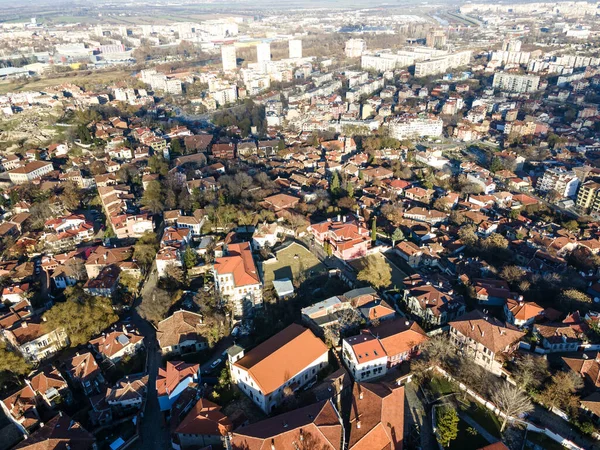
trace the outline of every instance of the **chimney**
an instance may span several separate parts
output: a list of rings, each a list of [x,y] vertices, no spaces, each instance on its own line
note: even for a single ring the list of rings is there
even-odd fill
[[[481,330],[481,336],[484,337],[485,333],[484,334],[484,330]]]
[[[21,322],[21,327],[23,328],[27,328],[28,326],[27,322],[26,321],[22,321],[24,322]]]
[[[358,430],[359,429],[361,428],[361,421],[359,421],[361,420],[357,421],[356,425]]]
[[[271,442],[271,450],[276,450],[275,448],[274,439],[272,439]]]
[[[363,392],[361,391],[359,394],[359,399],[362,400],[364,396]]]

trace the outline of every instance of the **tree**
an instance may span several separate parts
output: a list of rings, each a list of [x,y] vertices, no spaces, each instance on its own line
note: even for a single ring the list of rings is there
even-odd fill
[[[395,246],[395,243],[398,242],[403,241],[405,238],[404,234],[400,228],[396,228],[393,233],[392,236],[392,246]]]
[[[21,375],[25,375],[29,373],[31,369],[30,365],[26,362],[22,355],[18,353],[7,348],[6,344],[0,340],[0,372],[8,372],[16,376]]]
[[[196,252],[192,249],[188,247],[184,253],[184,261],[185,267],[189,270],[196,266],[198,258],[198,256]]]
[[[154,214],[160,214],[164,209],[164,196],[163,191],[161,185],[158,181],[152,181],[148,183],[148,184],[144,192],[141,202],[143,207]]]
[[[570,311],[577,309],[589,308],[591,304],[591,298],[585,293],[576,289],[567,289],[562,291],[559,297],[559,302],[565,306]]]
[[[80,204],[82,196],[81,191],[73,182],[68,182],[63,184],[62,192],[60,196],[60,199],[67,209],[71,211],[78,208]]]
[[[161,155],[156,154],[151,156],[148,160],[148,167],[153,174],[158,174],[162,176],[166,176],[168,172],[168,164]]]
[[[159,247],[156,234],[152,232],[146,232],[138,240],[134,247],[133,257],[144,271],[148,269],[154,260]]]
[[[376,242],[377,238],[377,228],[376,217],[373,217],[372,224],[371,236],[371,240],[373,244]]]
[[[337,196],[340,194],[341,190],[341,185],[340,176],[339,174],[336,170],[334,173],[333,171],[330,187],[330,191],[333,196]]]
[[[507,382],[504,382],[501,387],[492,394],[492,401],[505,415],[500,432],[502,433],[505,429],[509,419],[509,417],[517,417],[532,410],[533,406],[528,396],[518,387],[511,385]]]
[[[550,382],[545,384],[545,388],[541,393],[539,397],[540,401],[550,409],[554,407],[570,411],[576,411],[578,407],[578,399],[576,395],[577,391],[583,388],[583,380],[579,374],[570,370],[569,372],[558,372],[552,377]]]
[[[62,303],[58,303],[45,313],[46,322],[44,324],[45,329],[49,331],[55,330],[60,328],[64,329],[68,337],[72,347],[85,344],[95,335],[107,328],[118,320],[118,316],[114,312],[110,299],[102,297],[85,297],[78,300],[68,300]]]
[[[449,447],[451,442],[458,436],[458,428],[459,418],[456,410],[445,406],[438,406],[436,410],[436,419],[437,439],[440,445],[445,448]]]
[[[492,233],[482,241],[482,245],[484,249],[494,251],[500,250],[504,250],[508,248],[508,241],[505,237],[498,233]]]
[[[389,286],[391,283],[391,268],[385,261],[384,256],[371,255],[366,258],[366,263],[362,270],[358,274],[357,279],[369,283],[377,289],[380,289]]]
[[[516,382],[523,389],[527,391],[538,389],[548,376],[548,361],[542,357],[528,354],[516,361],[516,368],[513,374]]]
[[[493,157],[491,161],[489,170],[493,173],[497,172],[503,169],[503,165],[500,159],[496,157]]]
[[[388,203],[381,207],[381,214],[390,222],[394,225],[400,224],[403,218],[403,211],[401,206],[392,204],[393,203]]]
[[[522,279],[525,273],[520,267],[513,265],[503,266],[500,276],[506,281],[511,284],[518,282]]]
[[[458,232],[458,236],[462,243],[468,246],[474,246],[478,242],[478,238],[476,234],[476,228],[472,225],[467,225],[460,228]]]

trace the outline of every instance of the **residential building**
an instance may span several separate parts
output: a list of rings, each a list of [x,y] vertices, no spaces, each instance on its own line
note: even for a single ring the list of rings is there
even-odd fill
[[[544,308],[533,302],[526,302],[521,299],[513,299],[509,298],[504,306],[504,311],[507,322],[521,328],[530,326],[534,323],[536,319],[543,316]]]
[[[343,260],[351,260],[365,256],[371,245],[370,232],[361,222],[354,220],[346,221],[346,216],[341,220],[333,221],[330,219],[320,223],[314,224],[308,227],[308,232],[313,235],[316,241],[321,245],[330,249],[332,254]]]
[[[207,341],[203,335],[204,327],[202,316],[188,311],[180,310],[175,312],[169,317],[159,322],[157,326],[157,338],[162,354],[182,354],[200,351],[207,348]]]
[[[172,432],[175,437],[176,444],[183,450],[197,448],[213,448],[210,446],[229,448],[229,439],[233,429],[233,423],[221,410],[220,406],[204,398],[200,398]]]
[[[131,326],[122,325],[120,328],[116,327],[111,331],[105,332],[99,337],[90,341],[89,344],[94,350],[99,355],[104,359],[107,359],[115,363],[119,361],[124,357],[128,355],[132,355],[139,351],[143,347],[144,337],[140,334]]]
[[[39,402],[46,404],[49,408],[53,408],[56,404],[64,402],[70,403],[73,398],[66,381],[58,370],[52,366],[47,366],[24,381],[34,391]]]
[[[520,340],[525,334],[512,325],[503,322],[478,310],[474,310],[462,316],[450,323],[450,340],[460,351],[474,362],[494,374],[499,376],[504,373],[503,364],[505,359],[510,357],[517,347]]]
[[[302,40],[298,39],[290,39],[288,43],[289,45],[289,58],[292,59],[298,59],[302,58]]]
[[[537,91],[540,83],[540,76],[536,75],[522,75],[503,72],[495,72],[492,84],[494,88],[502,91],[518,93],[528,93]]]
[[[443,121],[438,117],[431,115],[422,114],[418,116],[409,114],[405,114],[390,121],[388,125],[389,129],[389,133],[391,137],[401,140],[418,137],[438,137],[442,135],[443,129]]]
[[[41,317],[37,316],[20,320],[9,328],[0,331],[2,338],[21,353],[28,362],[36,363],[53,355],[63,348],[68,345],[68,337],[63,329],[47,330]]]
[[[390,384],[355,382],[352,393],[352,404],[350,409],[348,450],[359,450],[363,449],[376,450],[402,450],[404,434],[404,387]]]
[[[426,46],[434,48],[439,48],[441,49],[445,47],[447,43],[447,35],[445,30],[438,30],[432,29],[427,33],[426,40]]]
[[[346,41],[345,48],[345,54],[347,58],[360,58],[363,53],[366,49],[366,44],[365,40],[361,39],[351,39]]]
[[[107,389],[105,399],[106,403],[112,408],[122,412],[128,412],[134,410],[138,410],[142,409],[146,396],[147,391],[148,375],[142,375],[138,376],[128,376],[116,382],[115,386]]]
[[[465,313],[466,309],[466,305],[462,296],[455,294],[452,288],[446,283],[437,283],[435,285],[425,278],[415,275],[404,279],[403,300],[407,310],[413,315],[419,318],[424,327],[435,327],[444,325],[449,321],[453,320]]]
[[[48,421],[41,427],[26,439],[12,449],[15,450],[39,450],[42,448],[55,450],[62,449],[93,450],[97,449],[95,437],[87,431],[77,422],[62,412],[59,412],[56,416]]]
[[[263,64],[267,63],[271,61],[271,52],[270,43],[268,42],[261,42],[257,45],[256,49],[257,55],[257,61],[259,64]]]
[[[222,68],[224,72],[228,72],[236,70],[237,66],[237,61],[236,50],[235,45],[222,45],[221,48]]]
[[[22,430],[26,431],[30,430],[39,424],[40,417],[37,408],[36,392],[28,385],[9,396],[5,398],[0,402],[0,406],[6,417],[9,417],[20,426]]]
[[[544,173],[542,177],[538,179],[536,187],[540,192],[548,192],[553,191],[559,194],[562,198],[566,197],[575,198],[577,191],[580,182],[576,175],[573,171],[568,171],[562,168],[549,168]]]
[[[589,180],[580,185],[579,190],[577,194],[576,205],[581,208],[585,210],[589,210],[590,209],[597,212],[600,211],[600,183],[592,180]]]
[[[292,324],[245,354],[243,350],[238,356],[242,356],[229,366],[232,380],[262,410],[267,414],[287,396],[316,380],[318,372],[328,365],[328,347],[308,329],[296,324]]]
[[[380,377],[386,374],[388,370],[404,361],[409,359],[418,352],[418,347],[428,339],[426,334],[414,321],[410,321],[405,318],[398,318],[393,320],[387,320],[377,325],[362,331],[359,335],[343,339],[342,344],[342,355],[345,365],[356,381],[364,381]]]
[[[454,69],[468,65],[471,59],[471,50],[462,51],[435,57],[422,61],[416,61],[414,71],[416,77],[425,77],[433,75],[442,74],[452,69]]]
[[[262,306],[262,284],[254,262],[249,241],[237,244],[231,244],[227,245],[225,250],[226,256],[215,259],[214,270],[215,288],[221,297],[225,300],[231,303],[235,317],[244,317],[251,314],[253,308]]]
[[[54,170],[52,162],[40,161],[32,161],[24,165],[8,171],[10,181],[15,184],[23,184],[40,178]]]
[[[91,351],[81,354],[78,353],[74,356],[65,361],[65,368],[70,379],[75,383],[80,385],[86,395],[90,395],[95,393],[99,393],[101,387],[104,383],[104,378],[100,369]]]
[[[300,448],[307,443],[308,448],[323,450],[336,450],[344,448],[344,425],[339,413],[331,400],[326,400],[282,414],[236,429],[231,438],[231,450],[279,449],[291,449]]]
[[[200,382],[200,366],[197,364],[190,364],[180,361],[167,361],[165,369],[159,368],[156,383],[156,388],[158,396],[160,411],[169,411],[174,403],[184,390],[191,384]]]

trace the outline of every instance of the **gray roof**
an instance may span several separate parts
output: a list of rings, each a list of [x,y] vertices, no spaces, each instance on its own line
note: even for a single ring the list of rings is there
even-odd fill
[[[377,292],[371,287],[365,287],[363,288],[354,289],[350,291],[349,291],[344,294],[344,297],[351,299],[365,295],[377,295]]]
[[[273,281],[273,286],[276,292],[279,297],[292,294],[294,293],[294,287],[290,279],[285,279]]]
[[[321,310],[329,308],[337,304],[342,303],[341,298],[334,296],[305,308],[302,309],[301,312],[303,315],[310,316],[320,311]]]

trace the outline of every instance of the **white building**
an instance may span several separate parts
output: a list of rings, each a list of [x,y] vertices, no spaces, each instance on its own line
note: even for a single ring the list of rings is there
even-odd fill
[[[292,59],[298,59],[302,58],[302,41],[298,39],[293,39],[289,40],[289,58]]]
[[[493,83],[493,88],[503,91],[519,93],[527,93],[537,91],[539,87],[540,77],[536,75],[522,75],[499,72],[494,74]]]
[[[257,45],[257,63],[262,64],[267,63],[271,61],[271,54],[270,43],[266,42],[262,42]]]
[[[234,45],[221,45],[221,51],[222,63],[223,71],[227,72],[236,70],[237,62],[236,49]]]
[[[442,135],[443,129],[443,121],[439,118],[432,115],[418,115],[420,116],[406,114],[397,118],[389,123],[389,133],[391,137],[401,140],[409,138],[430,136],[431,137],[437,137]]]
[[[366,49],[366,42],[362,39],[351,39],[346,42],[345,49],[345,53],[346,57],[351,58],[357,58],[361,57],[363,53]]]
[[[8,174],[11,182],[15,184],[23,184],[34,180],[40,178],[45,175],[54,170],[52,162],[37,161],[33,161],[22,166],[9,171]]]
[[[575,198],[580,182],[576,175],[573,171],[568,171],[562,168],[550,168],[545,171],[543,176],[539,179],[536,187],[539,191],[544,192],[556,191],[563,197]]]
[[[250,315],[253,308],[262,306],[262,283],[253,259],[249,241],[237,244],[231,244],[227,246],[226,255],[215,260],[214,269],[215,288],[223,300],[230,302],[233,309],[234,316],[239,318]]]
[[[423,77],[432,75],[443,74],[449,70],[464,66],[469,64],[471,57],[471,51],[466,50],[459,52],[431,58],[425,61],[415,62],[415,77]]]
[[[328,347],[308,329],[296,324],[292,324],[286,328],[244,355],[243,350],[234,357],[230,356],[230,372],[232,381],[263,411],[268,414],[285,398],[308,384],[316,382],[318,373],[328,365]]]

